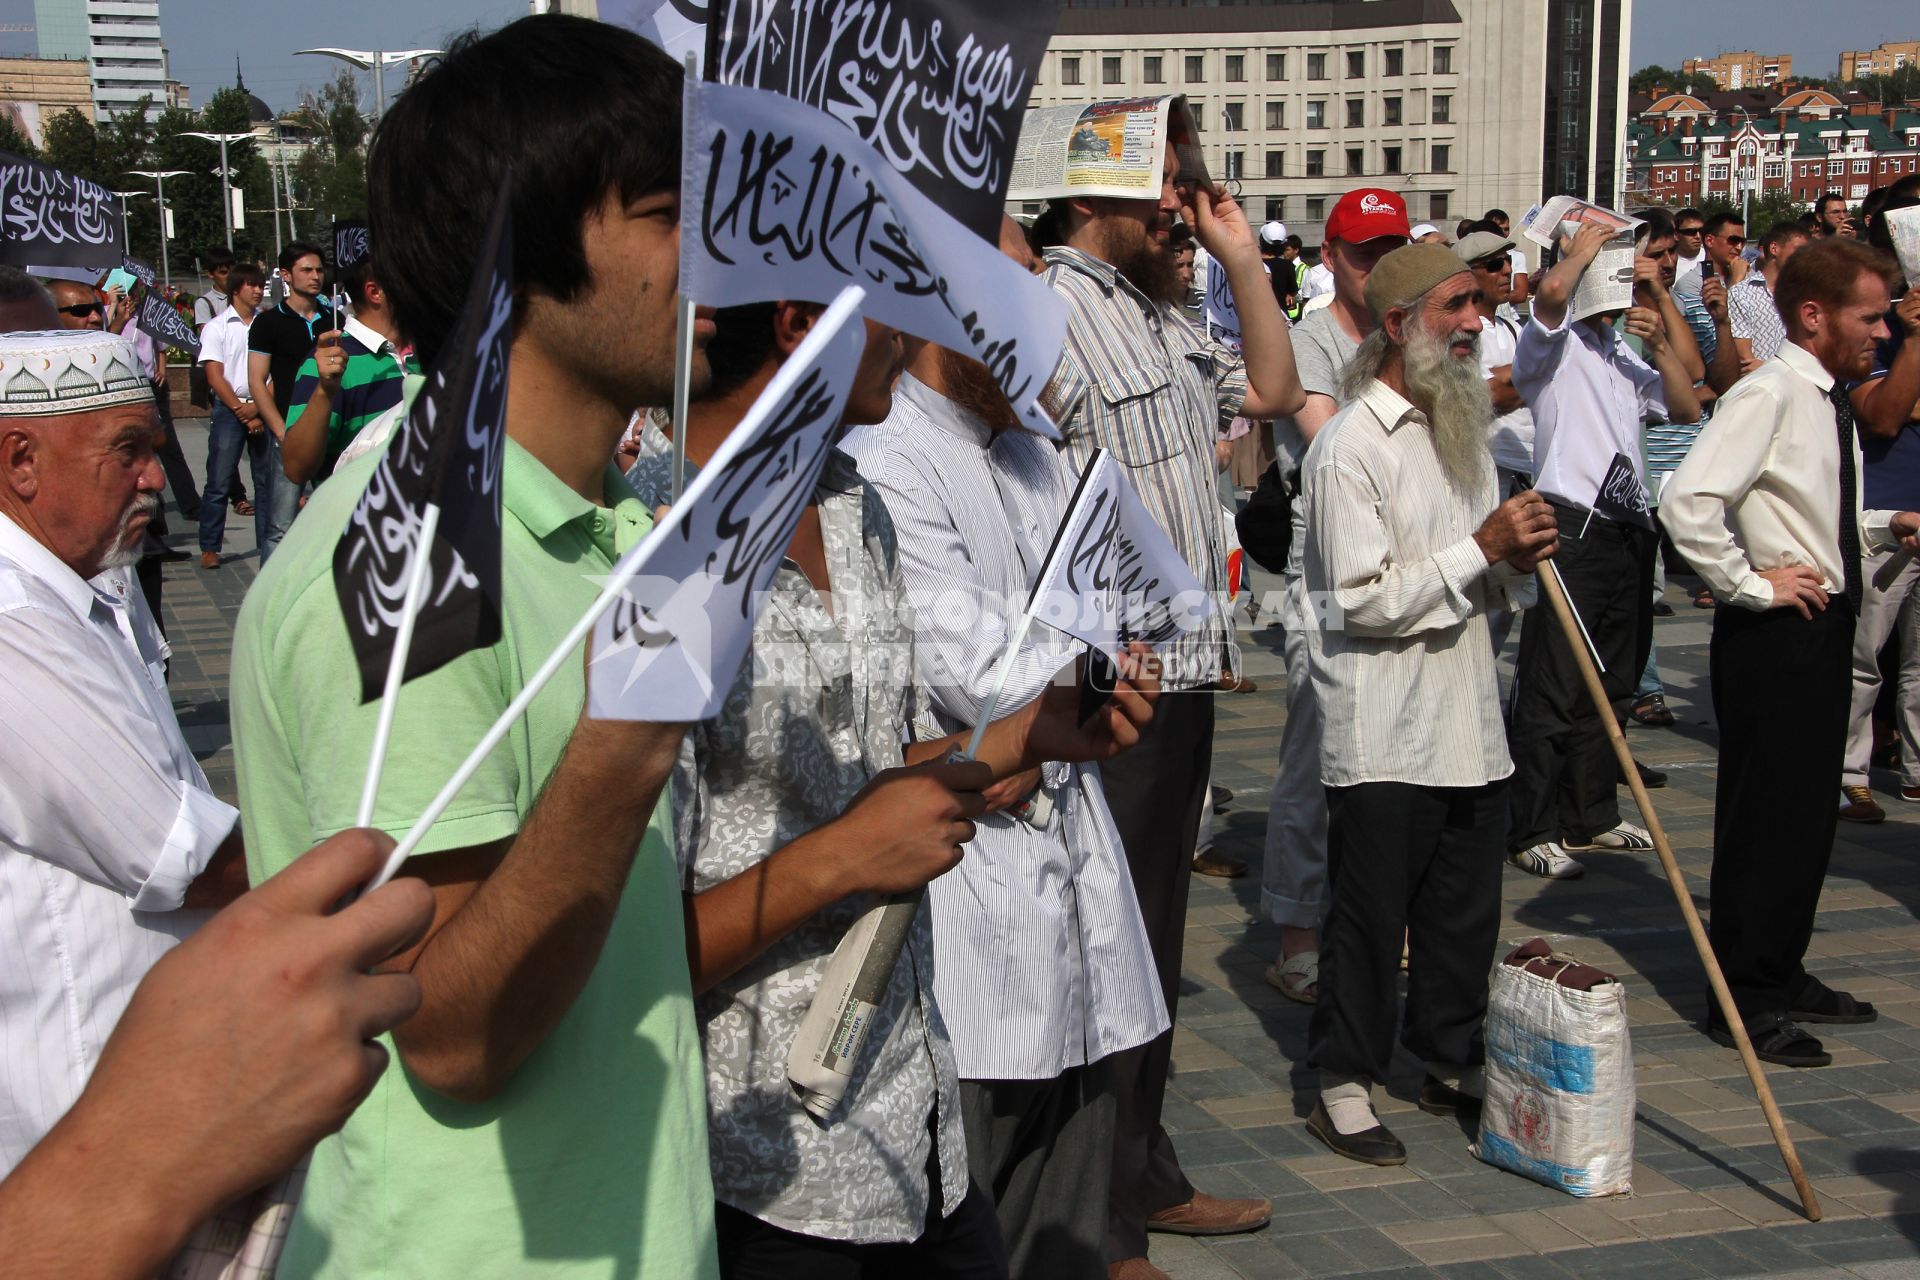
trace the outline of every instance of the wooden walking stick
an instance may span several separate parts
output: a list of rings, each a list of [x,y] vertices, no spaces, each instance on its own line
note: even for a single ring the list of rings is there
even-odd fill
[[[1806,1176],[1699,917],[1686,884],[1616,718],[1555,565],[1550,560],[1540,563],[1537,576],[1542,590],[1554,610],[1592,698],[1677,901],[1693,943],[1708,976],[1714,998],[1728,1026],[1770,1130],[1797,1191],[1808,1221],[1820,1221],[1822,1214],[1814,1192]]]

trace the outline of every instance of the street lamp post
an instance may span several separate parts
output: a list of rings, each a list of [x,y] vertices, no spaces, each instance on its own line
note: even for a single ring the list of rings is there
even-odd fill
[[[130,257],[132,248],[127,204],[128,200],[150,194],[140,190],[116,190],[111,193],[122,200],[123,239],[126,255]]]
[[[167,207],[164,197],[164,178],[170,176],[185,176],[192,171],[166,170],[162,171],[126,171],[139,176],[149,177],[156,182],[156,197],[159,210],[162,265],[162,276],[166,289],[171,290],[170,265],[167,243]]]
[[[419,49],[399,51],[368,51],[326,47],[295,51],[299,54],[329,56],[363,69],[371,69],[374,73],[377,109],[376,118],[383,116],[386,104],[383,73],[384,67],[443,52],[438,49]]]
[[[195,137],[217,143],[220,150],[220,167],[218,172],[222,182],[223,221],[225,229],[225,247],[231,253],[233,246],[233,223],[231,193],[231,183],[232,171],[228,164],[228,144],[249,140],[254,135],[250,132],[224,133],[186,132],[181,136]]]

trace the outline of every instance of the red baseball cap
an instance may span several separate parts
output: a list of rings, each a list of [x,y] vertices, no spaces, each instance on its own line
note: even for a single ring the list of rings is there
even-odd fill
[[[1361,188],[1350,191],[1338,201],[1326,224],[1324,240],[1355,244],[1382,237],[1390,236],[1408,240],[1412,238],[1404,200],[1395,192],[1379,188]]]

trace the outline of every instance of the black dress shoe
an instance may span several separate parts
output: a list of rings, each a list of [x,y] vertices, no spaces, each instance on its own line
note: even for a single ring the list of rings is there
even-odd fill
[[[1832,1064],[1832,1055],[1825,1051],[1820,1041],[1799,1027],[1786,1012],[1773,1012],[1745,1018],[1745,1026],[1756,1057],[1761,1061],[1789,1067],[1820,1067]],[[1735,1047],[1735,1042],[1729,1029],[1720,1019],[1717,1010],[1709,1015],[1706,1030],[1710,1039],[1726,1047]]]
[[[1429,1075],[1424,1081],[1417,1100],[1418,1109],[1433,1115],[1463,1118],[1477,1124],[1483,1108],[1483,1099],[1466,1094]]]
[[[1228,788],[1215,784],[1210,784],[1210,791],[1212,802],[1216,808],[1225,806],[1232,801],[1234,793]]]
[[[1325,1107],[1324,1101],[1319,1101],[1306,1123],[1310,1132],[1336,1153],[1353,1160],[1377,1166],[1405,1165],[1407,1158],[1405,1147],[1382,1123],[1356,1134],[1341,1134],[1335,1127]]]
[[[1641,763],[1636,759],[1634,763],[1641,785],[1648,790],[1666,787],[1668,780],[1668,776],[1665,772],[1650,768]],[[1627,785],[1623,774],[1620,785]]]
[[[164,562],[179,562],[188,560],[192,558],[192,554],[188,551],[171,547],[155,553],[151,558]]]
[[[1674,611],[1672,606],[1662,599],[1654,603],[1651,608],[1652,615],[1656,617],[1668,617],[1673,616]]]

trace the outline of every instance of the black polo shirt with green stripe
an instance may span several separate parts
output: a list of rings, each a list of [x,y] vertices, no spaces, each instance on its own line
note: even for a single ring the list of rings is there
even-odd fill
[[[402,402],[403,374],[420,370],[410,353],[402,364],[391,343],[358,322],[350,319],[340,341],[347,358],[339,390],[334,397],[326,434],[323,461],[315,480],[330,476],[339,457],[353,438],[372,420]],[[293,394],[293,404],[286,418],[289,429],[299,422],[317,385],[317,364],[310,355],[298,369]],[[369,345],[368,338],[380,341],[377,348]]]

